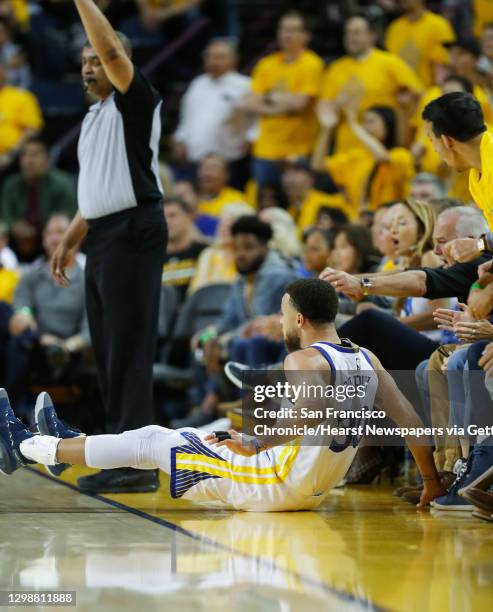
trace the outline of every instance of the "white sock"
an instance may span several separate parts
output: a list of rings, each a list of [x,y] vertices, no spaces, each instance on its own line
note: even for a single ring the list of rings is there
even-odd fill
[[[21,454],[26,458],[37,463],[50,466],[57,465],[56,456],[58,444],[60,443],[61,439],[56,437],[36,435],[22,442],[19,447]]]

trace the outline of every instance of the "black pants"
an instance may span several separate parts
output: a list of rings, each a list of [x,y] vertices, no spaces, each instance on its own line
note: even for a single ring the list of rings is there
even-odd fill
[[[402,323],[390,315],[375,309],[365,311],[354,317],[338,329],[338,333],[342,337],[348,338],[357,344],[370,350],[378,357],[385,369],[390,370],[414,370],[421,361],[428,358],[438,348],[439,344],[418,331]]]
[[[158,317],[162,271],[167,241],[167,231],[161,206],[149,205],[126,210],[92,221],[86,241],[87,262],[86,271],[86,298],[88,319],[106,416],[106,428],[109,433],[119,433],[151,424],[153,419],[153,382],[152,373],[157,341]]]
[[[400,390],[415,407],[420,407],[420,397],[415,378],[415,370],[419,363],[428,358],[438,348],[439,344],[418,331],[402,323],[390,315],[375,309],[363,311],[338,329],[339,336],[348,338],[357,344],[370,350],[377,356],[386,370],[390,371]]]

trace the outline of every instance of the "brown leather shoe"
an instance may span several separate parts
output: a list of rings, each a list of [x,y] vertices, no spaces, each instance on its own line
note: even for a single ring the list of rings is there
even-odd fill
[[[493,514],[493,492],[488,491],[484,491],[480,489],[476,488],[467,488],[459,493],[461,496],[470,502],[475,506],[483,510],[488,513]]]
[[[400,487],[393,491],[392,495],[397,497],[401,497],[407,493],[407,492],[416,490],[417,489],[423,489],[422,485],[416,485],[412,486],[410,485],[406,485],[408,486],[404,486]]]
[[[415,505],[419,503],[423,491],[423,487],[419,488],[409,489],[401,495],[401,500]]]

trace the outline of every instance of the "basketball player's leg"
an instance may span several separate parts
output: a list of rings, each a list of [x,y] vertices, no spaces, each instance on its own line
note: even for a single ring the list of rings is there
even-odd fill
[[[27,460],[46,465],[52,465],[60,463],[85,466],[101,469],[112,469],[126,467],[132,467],[140,469],[160,469],[169,473],[170,469],[170,449],[180,443],[178,432],[157,426],[149,426],[144,428],[119,434],[82,437],[70,439],[63,439],[46,436],[34,436],[21,443],[19,449],[21,453]]]

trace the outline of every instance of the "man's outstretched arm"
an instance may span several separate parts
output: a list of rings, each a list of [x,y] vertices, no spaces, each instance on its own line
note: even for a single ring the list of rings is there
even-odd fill
[[[74,0],[90,43],[102,63],[108,78],[113,85],[120,93],[125,94],[131,85],[134,75],[134,67],[115,31],[107,19],[93,0]]]
[[[379,295],[397,297],[420,297],[425,295],[427,290],[427,276],[425,271],[421,270],[409,270],[392,273],[381,273],[366,275],[371,278],[372,286],[366,290],[366,295]],[[361,283],[361,276],[356,276],[330,268],[326,268],[320,275],[320,278],[330,283],[337,291],[345,294],[354,299],[358,300],[363,298],[365,294],[365,290]]]

